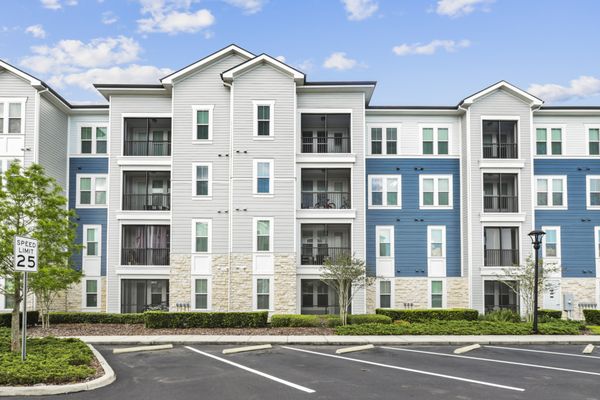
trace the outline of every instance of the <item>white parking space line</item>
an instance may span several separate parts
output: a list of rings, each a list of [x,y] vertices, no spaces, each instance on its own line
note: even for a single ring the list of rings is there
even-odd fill
[[[498,384],[490,382],[476,380],[454,376],[436,373],[427,371],[408,368],[392,365],[385,364],[341,356],[292,347],[282,346],[282,348],[294,351],[334,358],[342,360],[360,363],[370,365],[404,371],[413,373],[420,374],[453,380],[481,385],[503,389],[522,392],[526,389]]]
[[[287,381],[265,373],[228,360],[199,350],[188,346],[183,346],[186,348],[197,353],[205,356],[239,368],[248,372],[250,372],[268,379],[307,393],[315,393],[315,390]]]
[[[409,352],[432,355],[438,356],[459,358],[471,360],[505,364],[522,366],[534,368],[553,370],[574,373],[598,376],[600,376],[600,373],[588,371],[578,370],[556,367],[541,365],[501,360],[477,357],[457,355],[453,354],[440,353],[421,350],[398,348],[383,346],[379,346],[382,348],[397,351]]]
[[[587,359],[591,358],[600,359],[600,356],[594,356],[578,354],[575,354],[559,352],[540,350],[530,349],[526,349],[507,347],[499,346],[485,345],[484,347],[488,348],[492,348],[506,350],[526,352],[542,353],[547,354],[567,356],[574,357],[587,358]]]

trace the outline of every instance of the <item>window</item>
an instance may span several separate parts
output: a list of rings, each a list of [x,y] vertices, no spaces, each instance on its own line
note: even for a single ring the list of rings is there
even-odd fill
[[[84,154],[91,154],[92,152],[93,143],[92,136],[92,128],[90,127],[82,127],[81,130],[81,153]]]
[[[107,177],[104,175],[83,175],[77,174],[77,190],[78,194],[77,201],[77,207],[107,206]]]
[[[566,193],[566,188],[567,176],[550,177],[546,176],[545,177],[536,177],[536,203],[538,208],[560,207],[561,208],[566,207],[566,202],[567,198]]]
[[[544,258],[560,258],[560,227],[542,227],[542,230],[547,233],[544,238],[544,242],[543,255]]]
[[[562,135],[563,127],[537,127],[536,130],[536,155],[562,155]]]
[[[447,155],[449,151],[449,127],[426,126],[421,128],[422,130],[422,155],[432,155],[436,154],[443,155]]]
[[[212,190],[211,186],[212,180],[212,164],[194,164],[193,167],[194,181],[194,185],[193,194],[195,197],[202,198],[202,197],[206,198],[212,196]]]
[[[392,296],[391,287],[391,281],[379,281],[379,308],[391,308],[391,300]]]
[[[100,256],[99,235],[99,227],[85,227],[85,248],[86,246],[85,255],[88,256]]]
[[[79,127],[80,147],[80,154],[107,154],[107,126],[91,124],[89,125],[83,125]]]
[[[600,209],[600,176],[587,176],[587,209]]]
[[[25,100],[0,99],[0,134],[6,133],[7,134],[23,134],[23,121],[25,109]]]
[[[600,127],[590,127],[588,128],[589,140],[589,155],[600,155]]]
[[[393,257],[394,253],[393,243],[394,239],[394,230],[393,226],[376,226],[377,250],[377,257]]]
[[[381,207],[388,207],[401,208],[401,175],[371,175],[369,178],[369,206],[374,208]]]
[[[254,184],[253,190],[254,194],[264,195],[273,194],[273,185],[272,178],[274,175],[274,164],[272,160],[254,160]]]
[[[12,309],[14,306],[14,287],[12,279],[8,278],[0,278],[0,284],[2,281],[4,286],[0,285],[3,289],[4,299],[4,309]]]
[[[371,128],[371,154],[375,155],[378,154],[382,154],[382,128]]]
[[[204,278],[199,279],[195,279],[195,288],[194,292],[195,300],[195,309],[208,310],[208,279]]]
[[[452,208],[452,176],[448,175],[434,176],[436,175],[420,175],[420,208]]]
[[[256,310],[270,310],[270,286],[271,280],[268,278],[256,278]]]
[[[255,243],[254,247],[255,251],[260,252],[272,252],[273,222],[273,218],[254,218],[254,238]]]
[[[445,244],[446,240],[445,227],[443,226],[428,226],[428,257],[445,257],[446,251],[446,246]]]
[[[260,138],[268,138],[274,136],[274,128],[273,117],[274,101],[254,101],[254,136]]]
[[[194,230],[193,233],[194,237],[193,252],[196,253],[210,253],[211,251],[210,241],[211,225],[211,220],[194,220],[193,223]]]
[[[431,308],[443,308],[443,281],[431,281]]]
[[[370,150],[370,155],[386,155],[398,154],[398,136],[399,126],[375,126],[369,128],[371,145]]]
[[[397,128],[386,128],[386,154],[397,154]]]
[[[90,308],[98,308],[98,280],[93,279],[86,279],[85,282],[85,290],[86,288],[85,297],[85,307]]]
[[[192,106],[194,122],[193,125],[194,132],[193,133],[193,138],[198,141],[208,141],[212,140],[212,130],[213,110],[214,106],[210,105],[211,106]]]

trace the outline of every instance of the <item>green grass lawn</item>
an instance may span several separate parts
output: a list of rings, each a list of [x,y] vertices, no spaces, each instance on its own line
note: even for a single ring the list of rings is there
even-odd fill
[[[587,329],[589,329],[591,333],[596,335],[600,335],[600,326],[596,325],[597,326],[589,325],[588,324]]]
[[[0,328],[0,386],[32,385],[37,384],[61,384],[81,381],[94,375],[96,371],[91,365],[94,358],[92,351],[86,344],[77,339],[60,339],[51,337],[27,340],[27,360],[22,363],[20,353],[10,353],[10,329]]]

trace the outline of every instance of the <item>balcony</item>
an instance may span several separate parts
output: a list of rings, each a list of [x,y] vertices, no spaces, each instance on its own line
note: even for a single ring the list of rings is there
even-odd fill
[[[141,171],[124,171],[123,204],[123,210],[141,210],[164,211],[170,210],[170,172],[162,171],[155,172]]]
[[[484,192],[483,207],[485,212],[489,212],[514,213],[519,211],[518,202],[519,204],[518,193],[518,178],[517,174],[484,174],[483,180]]]
[[[484,266],[519,266],[519,249],[485,249],[485,257]]]
[[[501,120],[483,120],[483,133],[482,137],[483,143],[483,158],[490,159],[514,159],[518,158],[518,146],[517,142],[518,134],[517,129],[518,126],[517,121]]]
[[[484,252],[484,266],[489,267],[506,267],[517,266],[520,264],[519,253],[519,229],[515,227],[486,227],[484,230],[484,241],[485,245]]]
[[[350,235],[350,224],[301,224],[302,237],[301,250],[301,265],[323,265],[327,259],[335,261],[343,257],[351,256]]]
[[[121,265],[128,266],[165,266],[170,264],[170,227],[166,225],[124,225],[122,230]]]
[[[125,118],[124,125],[124,143],[123,156],[171,156],[171,118]]]
[[[350,169],[302,169],[301,176],[302,187],[301,194],[301,209],[351,209],[350,176]]]
[[[326,154],[331,153],[351,153],[350,114],[302,114],[301,119],[301,130],[302,134],[301,153],[312,153]]]
[[[497,143],[493,144],[483,144],[483,158],[490,159],[514,159],[518,158],[518,145],[515,143]]]

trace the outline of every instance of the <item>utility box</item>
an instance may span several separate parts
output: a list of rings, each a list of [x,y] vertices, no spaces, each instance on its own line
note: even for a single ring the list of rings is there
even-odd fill
[[[574,301],[573,294],[569,293],[564,293],[563,296],[563,309],[568,312],[570,311],[574,311]]]

